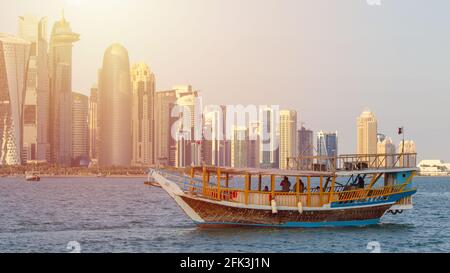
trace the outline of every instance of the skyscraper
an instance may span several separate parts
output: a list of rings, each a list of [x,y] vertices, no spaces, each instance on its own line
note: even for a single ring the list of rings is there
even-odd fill
[[[226,106],[210,106],[214,108],[210,110],[210,107],[206,108],[204,116],[204,131],[207,138],[203,141],[202,145],[203,153],[203,158],[204,162],[208,165],[221,166],[226,166],[226,151],[225,147],[226,119]]]
[[[175,139],[175,162],[174,166],[178,168],[184,167],[189,165],[190,154],[190,150],[187,150],[191,148],[189,144],[191,143],[190,138],[190,132],[181,130],[182,131],[176,132]]]
[[[404,141],[402,140],[399,144],[397,148],[397,152],[398,154],[402,154],[399,159],[399,163],[400,167],[416,167],[416,161],[417,159],[415,153],[416,155],[416,145],[414,141],[410,140],[406,140]]]
[[[23,125],[23,133],[24,137],[23,156],[24,160],[35,160],[50,161],[50,147],[48,138],[49,124],[49,86],[48,63],[48,56],[47,52],[48,48],[47,35],[46,26],[47,28],[47,19],[43,18],[39,19],[33,15],[19,16],[19,37],[28,41],[31,43],[30,61],[27,73],[27,81],[24,110]]]
[[[365,110],[357,119],[357,154],[377,154],[377,122],[376,118],[374,114],[368,110]]]
[[[297,156],[299,156],[303,159],[299,162],[301,164],[301,168],[304,169],[312,164],[312,157],[314,155],[314,135],[312,130],[306,129],[306,128],[302,126],[300,130],[297,131]],[[311,158],[304,158],[306,157],[311,157]]]
[[[317,135],[317,155],[319,156],[329,158],[327,159],[324,158],[320,160],[321,164],[325,164],[329,167],[331,167],[331,164],[335,161],[331,158],[337,157],[338,155],[338,136],[337,132],[333,133],[331,132],[327,132],[319,131]]]
[[[202,129],[203,124],[202,117],[202,111],[201,98],[198,91],[193,90],[192,86],[188,85],[186,86],[173,86],[177,99],[175,104],[176,106],[172,113],[178,117],[178,119],[172,127],[170,128],[176,132],[172,132],[172,137],[176,138],[176,149],[175,153],[177,156],[175,165],[179,167],[191,165],[201,165],[201,151]]]
[[[302,156],[313,156],[314,148],[314,135],[313,131],[302,126],[300,130],[297,131],[297,155]]]
[[[259,137],[260,141],[259,148],[260,153],[259,158],[260,168],[272,168],[276,167],[277,163],[277,156],[276,154],[278,150],[277,130],[279,114],[276,110],[269,106],[265,106],[260,109],[259,114]]]
[[[132,117],[133,150],[132,165],[147,165],[154,164],[154,112],[155,90],[155,77],[146,64],[142,63],[138,63],[133,65],[131,69],[131,79],[133,96]]]
[[[98,114],[99,136],[98,150],[99,156],[99,165],[104,166],[130,166],[132,157],[132,138],[131,121],[132,97],[129,59],[127,50],[121,44],[113,44],[105,51],[103,62],[103,66],[100,73],[99,84],[99,110]]]
[[[155,143],[156,141],[155,150],[155,157],[156,164],[161,165],[168,166],[170,159],[170,149],[172,137],[171,136],[171,107],[175,104],[176,100],[176,95],[175,90],[169,90],[167,91],[161,91],[155,93]]]
[[[74,165],[79,165],[81,160],[87,161],[89,152],[88,149],[89,146],[88,141],[88,137],[89,133],[88,128],[89,104],[89,97],[79,93],[73,92],[72,97],[73,102],[72,107],[72,157]]]
[[[386,156],[381,156],[378,158],[378,162],[377,164],[379,167],[383,167],[392,168],[394,165],[396,159],[394,154],[396,153],[396,148],[394,144],[393,143],[391,138],[385,138],[382,140],[378,141],[377,146],[377,154],[381,155],[385,155]]]
[[[252,168],[259,168],[259,156],[260,152],[259,148],[260,142],[258,132],[259,134],[259,125],[260,127],[259,121],[249,121],[248,126],[248,131],[247,150],[247,167]]]
[[[27,73],[31,47],[28,41],[12,36],[4,34],[0,34],[0,165],[19,165],[23,163],[21,156],[21,152],[23,144],[23,129],[22,125],[23,111],[25,101],[26,87],[26,77]]]
[[[241,168],[245,168],[249,166],[247,166],[247,158],[248,160],[247,152],[248,130],[248,128],[241,126],[233,126],[232,130],[231,151],[231,167]]]
[[[297,142],[296,143],[297,129],[297,112],[293,110],[280,110],[280,147],[279,145],[280,164],[279,169],[288,169],[288,158],[296,156]]]
[[[89,132],[89,158],[92,159],[98,159],[97,149],[98,127],[98,87],[95,83],[91,89],[89,100],[89,116],[88,120],[89,122],[88,126]]]
[[[66,21],[63,14],[62,19],[54,24],[50,41],[49,63],[50,85],[50,133],[49,135],[51,147],[51,158],[53,162],[65,165],[70,165],[72,157],[72,65],[72,50],[73,44],[79,40],[79,34],[72,32],[69,22]]]

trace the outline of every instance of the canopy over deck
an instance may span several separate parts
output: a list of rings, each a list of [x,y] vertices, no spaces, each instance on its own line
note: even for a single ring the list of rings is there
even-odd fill
[[[292,170],[269,169],[253,168],[237,168],[227,167],[205,166],[194,166],[193,169],[197,172],[201,172],[205,169],[206,172],[216,173],[219,168],[222,174],[237,175],[262,175],[289,176],[312,177],[330,176],[334,173],[323,171],[314,171]]]
[[[294,170],[328,172],[336,173],[338,175],[345,175],[357,173],[361,173],[365,174],[372,173],[382,173],[408,171],[412,171],[417,170],[416,162],[417,154],[413,153],[404,153],[400,154],[359,154],[341,155],[336,157],[318,156],[301,156],[288,158],[288,168]]]

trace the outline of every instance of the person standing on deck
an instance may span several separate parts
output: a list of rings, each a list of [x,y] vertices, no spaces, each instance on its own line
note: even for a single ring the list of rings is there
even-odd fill
[[[289,192],[290,190],[291,184],[287,176],[286,175],[282,181],[281,180],[280,186],[282,187],[282,191],[285,192]]]
[[[365,185],[365,182],[363,178],[361,177],[358,178],[358,182],[357,184],[358,188],[363,189],[364,189]]]
[[[298,181],[294,186],[292,190],[294,192],[298,191],[297,190],[297,184],[298,182],[299,184],[299,191],[301,194],[304,190],[305,186],[302,180],[303,179],[299,179]]]

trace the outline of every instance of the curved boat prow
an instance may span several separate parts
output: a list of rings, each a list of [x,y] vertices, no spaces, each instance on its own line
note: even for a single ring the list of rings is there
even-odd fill
[[[150,174],[161,187],[163,189],[168,193],[168,195],[174,199],[178,206],[180,206],[183,210],[193,221],[197,223],[201,223],[205,222],[181,197],[186,195],[182,189],[174,182],[169,180],[160,174],[157,170],[151,169]]]
[[[155,170],[151,170],[151,175],[155,180],[172,198],[176,196],[177,195],[183,195],[184,193],[180,187],[173,182],[167,179],[160,174]]]

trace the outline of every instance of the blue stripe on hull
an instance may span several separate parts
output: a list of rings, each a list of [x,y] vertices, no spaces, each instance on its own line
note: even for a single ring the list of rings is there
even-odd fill
[[[367,199],[371,201],[361,201],[357,200],[352,202],[345,202],[341,203],[338,201],[331,203],[331,208],[338,208],[345,207],[360,206],[371,205],[389,203],[396,202],[401,199],[412,195],[416,193],[416,191],[408,191],[410,192],[405,192],[389,195],[387,199],[385,200],[370,200],[370,197],[366,198]]]
[[[380,223],[380,219],[379,218],[375,219],[360,220],[346,221],[321,222],[287,222],[283,224],[272,224],[274,225],[266,224],[251,224],[243,223],[221,222],[194,222],[198,225],[206,225],[204,226],[211,225],[219,225],[242,226],[267,227],[297,228],[310,228],[333,227],[348,227],[363,226],[374,225]]]

